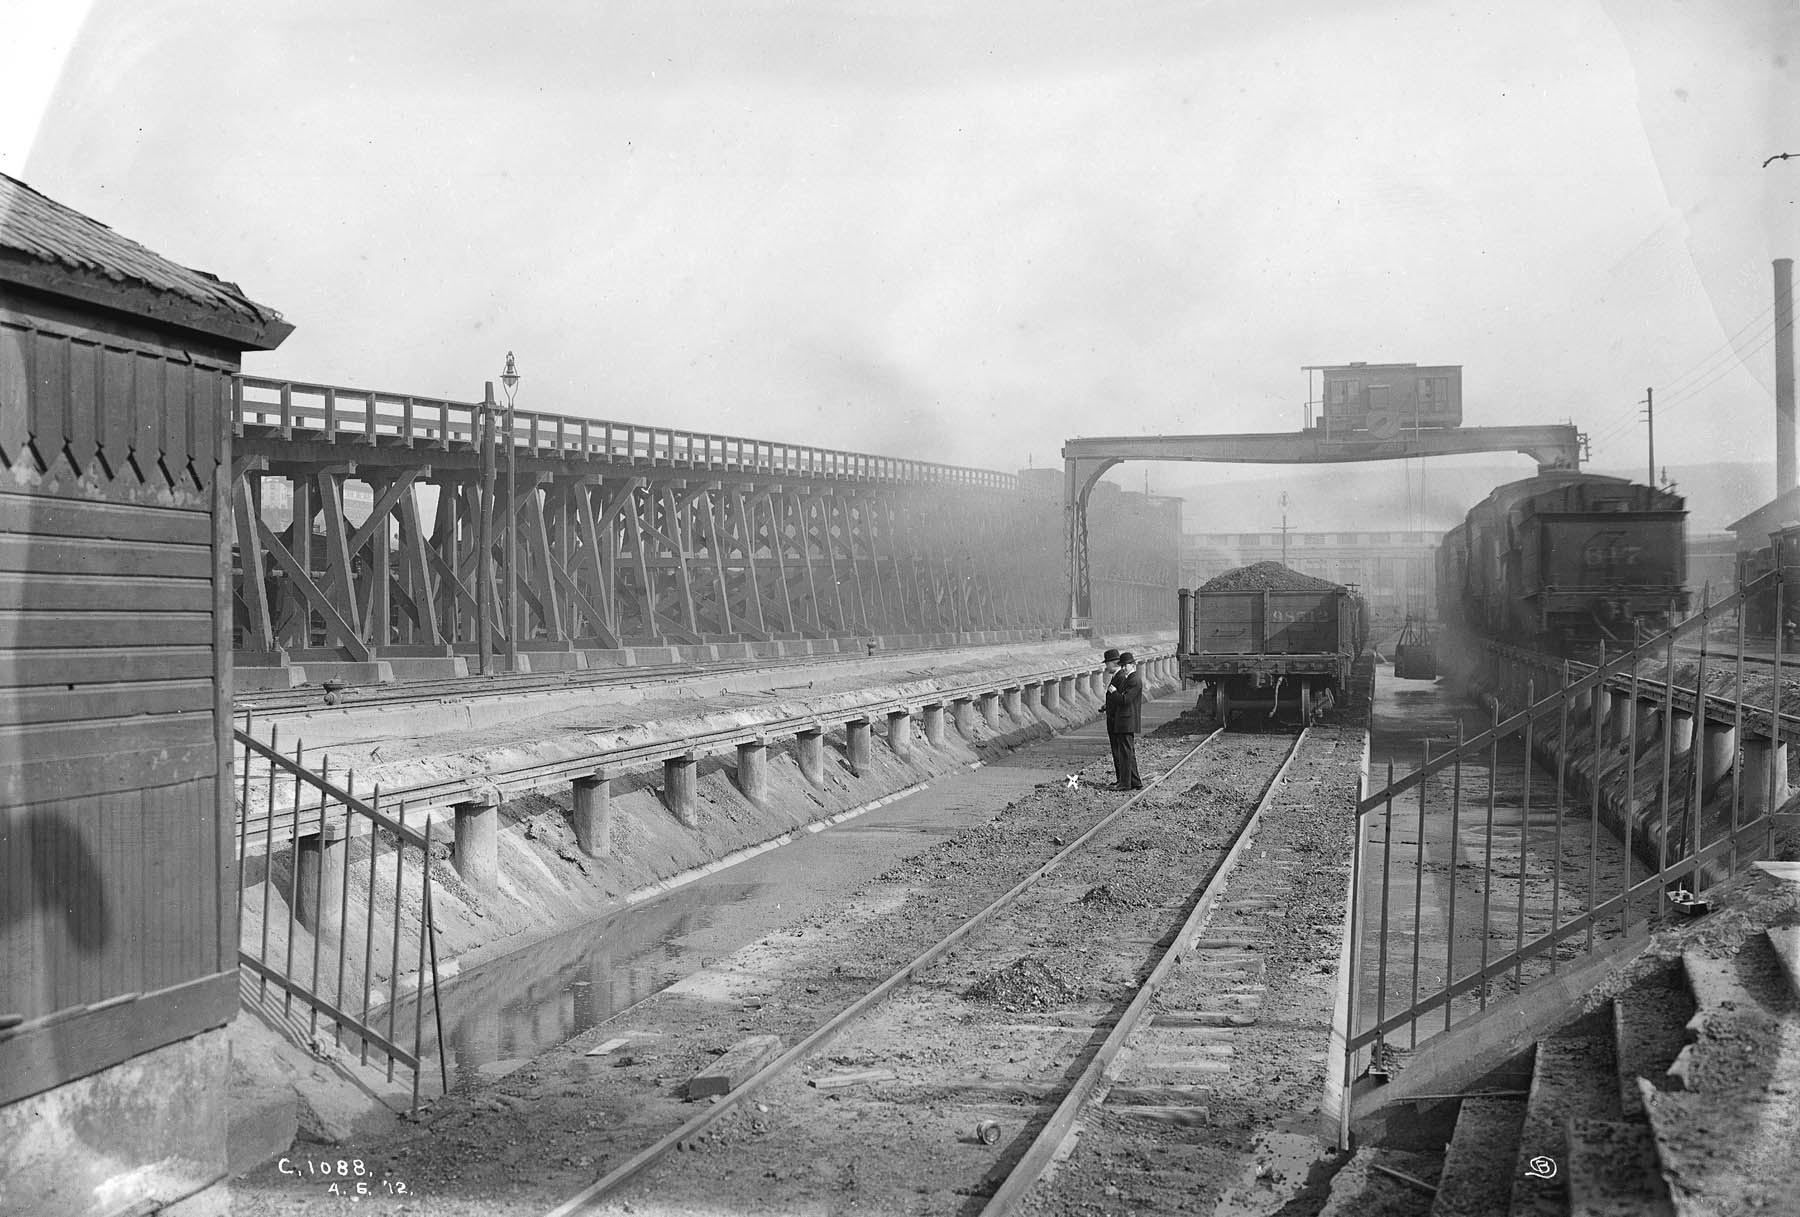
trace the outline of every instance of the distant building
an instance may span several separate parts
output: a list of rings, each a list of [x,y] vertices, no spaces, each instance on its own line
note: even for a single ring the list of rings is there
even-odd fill
[[[1180,578],[1183,587],[1196,587],[1229,569],[1274,560],[1302,573],[1361,589],[1377,616],[1401,617],[1409,613],[1435,615],[1433,555],[1443,533],[1431,530],[1343,532],[1288,532],[1284,546],[1280,531],[1205,533],[1188,533],[1183,536]]]
[[[1711,598],[1716,601],[1731,593],[1736,585],[1738,542],[1732,532],[1720,533],[1690,533],[1687,546],[1687,584],[1692,608],[1697,611],[1700,606],[1703,592],[1710,591]]]
[[[1800,486],[1783,493],[1727,526],[1728,531],[1735,535],[1737,551],[1750,552],[1769,546],[1772,531],[1800,523]]]

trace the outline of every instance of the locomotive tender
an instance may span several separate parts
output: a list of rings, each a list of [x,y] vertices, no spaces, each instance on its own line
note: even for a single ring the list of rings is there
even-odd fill
[[[1471,633],[1563,655],[1599,642],[1631,645],[1641,633],[1665,629],[1687,609],[1684,499],[1669,491],[1609,476],[1558,469],[1498,487],[1446,535],[1436,555],[1439,613],[1447,625]]]

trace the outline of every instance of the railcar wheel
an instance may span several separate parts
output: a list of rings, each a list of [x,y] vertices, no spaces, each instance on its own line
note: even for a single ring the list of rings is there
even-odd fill
[[[1311,682],[1303,680],[1300,684],[1300,715],[1302,725],[1307,725],[1311,723],[1313,715],[1313,691]]]
[[[1230,700],[1224,682],[1220,681],[1215,687],[1214,702],[1214,710],[1215,718],[1221,726],[1227,725],[1230,708]]]

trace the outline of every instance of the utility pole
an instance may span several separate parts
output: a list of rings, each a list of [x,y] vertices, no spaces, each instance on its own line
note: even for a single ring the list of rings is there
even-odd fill
[[[1646,398],[1642,403],[1647,424],[1648,446],[1648,482],[1653,488],[1656,484],[1656,468],[1654,444],[1653,388],[1647,387]]]
[[[1288,557],[1287,548],[1287,535],[1289,531],[1287,516],[1287,509],[1289,501],[1288,495],[1285,491],[1280,494],[1280,504],[1282,511],[1282,520],[1280,529],[1281,537],[1281,563],[1286,566]]]

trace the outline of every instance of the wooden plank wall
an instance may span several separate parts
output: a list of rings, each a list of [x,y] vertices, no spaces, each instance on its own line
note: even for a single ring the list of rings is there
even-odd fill
[[[235,963],[234,863],[229,850],[229,756],[220,757],[221,722],[228,736],[228,690],[221,688],[215,588],[220,535],[214,520],[217,484],[229,486],[227,413],[232,363],[114,323],[90,327],[53,309],[42,315],[0,298],[0,809],[0,1015],[27,1020],[23,1027],[0,1031],[0,1100],[220,1024],[220,1001],[168,1000],[170,994],[221,991]],[[56,1014],[56,1042],[80,1040],[83,1018],[108,1028],[105,1045],[45,1064],[46,1016]]]

